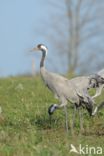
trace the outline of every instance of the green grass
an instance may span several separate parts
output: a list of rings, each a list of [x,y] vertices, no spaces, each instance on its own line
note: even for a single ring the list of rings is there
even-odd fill
[[[59,110],[55,112],[52,118],[51,123],[47,111],[48,107],[53,103],[59,102],[55,100],[53,95],[44,85],[40,77],[27,77],[23,76],[25,77],[20,77],[0,79],[0,105],[2,108],[2,113],[0,116],[0,156],[69,156],[73,156],[77,154],[70,153],[70,144],[74,144],[78,148],[79,144],[93,146],[98,147],[96,146],[101,146],[103,149],[103,156],[104,154],[104,110],[101,111],[96,117],[92,118],[89,117],[87,112],[84,110],[84,132],[80,135],[79,120],[78,115],[77,115],[75,131],[74,136],[71,135],[70,130],[68,134],[66,134],[65,127],[65,118],[63,110]],[[95,102],[99,103],[103,100],[104,94],[102,94]],[[69,119],[71,118],[73,109],[69,107],[68,111],[69,115]]]

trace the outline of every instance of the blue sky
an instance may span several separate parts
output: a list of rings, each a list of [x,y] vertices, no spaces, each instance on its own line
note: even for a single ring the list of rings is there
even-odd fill
[[[28,55],[27,52],[32,48],[39,43],[43,43],[47,45],[49,49],[49,52],[47,57],[46,66],[50,71],[53,71],[61,73],[66,73],[68,67],[67,64],[68,64],[67,60],[63,54],[62,60],[60,57],[58,52],[57,54],[57,49],[55,49],[54,42],[52,42],[53,38],[51,36],[51,40],[47,38],[47,32],[51,32],[54,37],[56,37],[57,41],[60,39],[61,35],[59,37],[57,34],[57,29],[54,31],[52,23],[55,19],[55,17],[61,18],[59,22],[56,22],[58,27],[62,24],[66,25],[65,24],[62,19],[63,17],[64,16],[60,16],[65,12],[65,7],[63,2],[61,3],[62,7],[62,10],[57,8],[53,5],[54,1],[46,0],[0,0],[0,54],[0,77],[5,76],[12,76],[20,74],[31,73],[32,69],[32,60],[34,57],[35,61],[35,70],[39,70],[39,65],[41,54]],[[87,47],[90,51],[89,45],[90,47],[89,43],[84,47],[86,48]],[[95,42],[95,38],[88,41],[92,44],[91,40]],[[61,11],[59,16],[58,10],[59,11]],[[95,48],[95,44],[98,45],[94,42],[94,46]],[[59,29],[63,31],[65,29]],[[103,41],[101,36],[101,41]],[[104,55],[101,55],[101,59],[102,57]],[[94,67],[96,66],[94,62]],[[103,45],[103,42],[100,43]],[[82,56],[86,56],[85,54]],[[82,49],[81,52],[83,51]]]
[[[31,72],[31,63],[32,57],[28,55],[27,56],[27,51],[32,48],[32,47],[38,43],[42,42],[46,44],[50,44],[45,42],[45,40],[40,33],[38,35],[39,27],[42,28],[41,24],[44,24],[44,18],[47,22],[49,17],[48,15],[49,13],[49,7],[47,3],[47,1],[41,0],[0,0],[0,49],[0,76],[6,76],[20,74],[24,73]],[[35,56],[37,57],[39,61],[40,56]],[[44,28],[43,30],[40,31],[44,31]]]

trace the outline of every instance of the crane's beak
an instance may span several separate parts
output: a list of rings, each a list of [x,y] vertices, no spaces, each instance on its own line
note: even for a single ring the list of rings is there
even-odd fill
[[[34,47],[34,48],[30,50],[30,52],[34,52],[39,51],[39,48],[38,47]]]

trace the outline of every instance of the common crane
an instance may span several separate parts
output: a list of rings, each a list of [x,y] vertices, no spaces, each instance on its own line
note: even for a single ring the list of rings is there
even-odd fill
[[[40,63],[40,73],[43,80],[47,87],[54,93],[55,97],[59,98],[60,104],[53,104],[49,107],[48,111],[49,115],[52,115],[55,110],[60,108],[64,107],[66,118],[66,128],[68,132],[68,128],[67,113],[66,106],[68,102],[68,101],[74,104],[78,107],[84,105],[88,111],[91,116],[92,112],[92,104],[89,99],[85,100],[83,95],[81,95],[81,91],[78,89],[76,85],[66,78],[62,76],[55,73],[50,72],[45,68],[44,64],[45,60],[48,50],[48,49],[45,45],[41,44],[38,44],[36,47],[31,50],[32,51],[41,51],[42,53],[42,55]],[[90,105],[89,103],[90,101]]]
[[[95,74],[90,77],[90,84],[92,84],[93,88],[97,89],[96,90],[96,94],[92,97],[93,99],[99,96],[100,95],[101,95],[102,90],[104,87],[104,69],[103,69],[99,71]],[[104,103],[103,101],[100,105],[96,106],[95,110],[93,111],[92,115],[94,115],[102,108],[103,108]]]
[[[94,99],[100,95],[102,91],[102,90],[104,87],[104,69],[102,70],[101,70],[95,74],[88,76],[81,76],[71,79],[72,82],[75,83],[78,88],[80,88],[80,90],[82,90],[83,95],[84,93],[84,98],[90,99],[90,100],[94,106],[95,102]],[[93,116],[102,108],[104,108],[104,102],[102,102],[102,103],[95,107],[92,113],[92,117]],[[91,97],[88,92],[88,90],[91,88],[95,88],[96,90],[96,91],[95,95]]]

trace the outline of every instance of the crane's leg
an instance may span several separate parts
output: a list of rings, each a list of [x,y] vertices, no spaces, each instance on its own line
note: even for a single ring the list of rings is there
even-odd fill
[[[67,101],[65,99],[61,99],[60,101],[61,103],[58,108],[60,108],[64,107],[65,117],[65,124],[66,130],[68,133],[68,117],[67,108],[66,104],[67,106]]]
[[[76,112],[77,108],[75,103],[74,108],[74,109],[72,113],[71,114],[70,121],[70,125],[71,135],[74,136],[74,130],[75,124]]]
[[[80,126],[80,130],[82,133],[84,129],[83,126],[83,112],[82,107],[79,107],[78,110],[79,114]]]
[[[100,109],[104,108],[104,100],[101,104],[100,102],[100,105],[96,106],[92,114],[92,116],[96,115]]]
[[[97,96],[101,95],[102,89],[104,88],[104,84],[102,85],[98,88],[96,89],[96,93],[93,97],[92,95],[92,99],[96,98]]]
[[[72,119],[72,128],[74,128],[75,124],[76,111],[77,110],[76,105],[75,103],[74,108]]]
[[[98,106],[97,105],[92,113],[92,116],[95,116],[97,114],[98,110]]]
[[[65,124],[66,130],[68,133],[68,117],[67,108],[68,107],[64,106],[65,116]]]
[[[67,102],[64,98],[61,102],[60,106],[59,104],[59,108],[60,108],[64,107],[65,115],[65,123],[66,131],[68,132],[69,129],[67,128],[69,127],[68,124],[68,116],[67,109],[66,104],[67,106]],[[74,135],[73,122],[74,121],[70,119],[70,130],[72,135]],[[74,116],[76,112],[76,107],[74,110]]]

